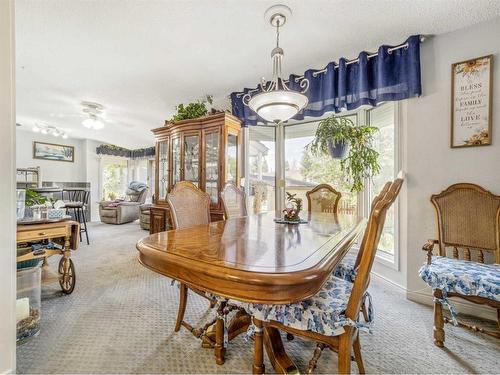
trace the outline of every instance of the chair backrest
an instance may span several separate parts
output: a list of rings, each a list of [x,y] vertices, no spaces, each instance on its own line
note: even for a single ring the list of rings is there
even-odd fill
[[[239,188],[235,185],[231,183],[227,183],[221,193],[221,199],[223,204],[224,210],[224,215],[226,219],[237,217],[242,217],[247,216],[246,196],[243,190]]]
[[[186,181],[181,181],[176,184],[167,196],[167,201],[171,213],[172,225],[174,229],[180,229],[210,223],[210,196],[206,193],[196,187],[192,182]]]
[[[364,235],[362,245],[362,255],[346,311],[346,316],[355,321],[357,320],[363,297],[368,287],[370,280],[370,274],[382,231],[384,227],[387,211],[396,199],[404,181],[401,177],[391,183],[383,197],[377,196],[379,198],[371,211],[366,229]]]
[[[450,186],[442,192],[431,196],[431,201],[436,209],[439,245],[439,255],[446,256],[449,249],[453,257],[458,259],[460,255],[467,260],[471,260],[471,249],[477,253],[476,261],[484,264],[484,251],[493,252],[493,256],[496,263],[500,263],[500,237],[499,233],[500,211],[500,197],[475,184],[459,183]]]
[[[141,191],[137,191],[130,188],[127,188],[126,193],[125,191],[126,199],[127,200],[131,202],[138,202],[136,203],[141,204],[145,203],[145,202],[147,195],[149,189],[146,187]]]
[[[313,212],[338,213],[338,204],[341,197],[341,193],[336,190],[331,186],[327,184],[319,184],[314,188],[306,193],[307,198],[308,202],[308,213]]]

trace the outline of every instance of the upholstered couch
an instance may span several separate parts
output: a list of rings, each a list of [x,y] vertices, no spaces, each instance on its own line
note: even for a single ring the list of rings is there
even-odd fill
[[[103,201],[99,203],[99,212],[101,221],[110,224],[122,224],[134,221],[140,218],[140,206],[145,202],[148,190],[147,187],[140,191],[131,189],[129,184],[129,187],[126,192],[126,198],[122,201]]]

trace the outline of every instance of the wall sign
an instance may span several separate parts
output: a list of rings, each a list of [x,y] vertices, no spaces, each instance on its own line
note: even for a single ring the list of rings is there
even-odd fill
[[[452,64],[452,88],[451,111],[451,147],[466,147],[487,145],[491,145],[492,120],[492,73],[493,55],[490,55]]]

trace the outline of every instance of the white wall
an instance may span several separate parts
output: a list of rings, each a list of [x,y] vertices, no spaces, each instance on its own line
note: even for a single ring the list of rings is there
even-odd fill
[[[31,129],[23,129],[23,127],[17,127],[17,135],[16,164],[18,168],[33,167],[40,166],[42,174],[42,181],[63,182],[86,182],[86,141],[79,139],[64,139],[32,132]],[[33,159],[33,142],[36,141],[75,146],[75,159],[74,163],[68,162]]]
[[[0,150],[0,175],[2,179],[0,186],[0,314],[0,373],[15,372],[15,329],[16,325],[15,314],[16,284],[15,247],[16,226],[15,215],[15,121],[15,81],[14,74],[15,70],[14,25],[14,2],[10,0],[1,0],[0,5],[0,137],[2,143]]]
[[[441,191],[453,183],[462,182],[470,182],[478,184],[495,193],[500,194],[500,37],[500,18],[491,21],[428,39],[422,44],[421,55],[423,95],[419,98],[410,99],[402,105],[402,122],[404,157],[404,169],[406,173],[406,185],[399,198],[403,201],[400,211],[402,226],[407,228],[401,239],[399,271],[377,264],[374,268],[375,272],[383,275],[406,290],[409,299],[427,303],[432,303],[430,290],[418,275],[418,270],[425,260],[425,253],[420,249],[427,239],[436,237],[435,211],[429,200],[431,195]],[[450,149],[451,64],[457,62],[494,53],[493,114],[493,137],[491,146],[455,149]],[[465,305],[457,304],[458,308],[470,313],[495,318],[494,311],[475,306],[473,311]]]
[[[99,221],[98,203],[100,200],[101,178],[101,174],[100,157],[96,153],[96,148],[103,143],[97,141],[91,140],[85,140],[86,158],[86,182],[89,182],[91,185],[91,194],[90,198],[92,211],[91,214],[91,221]]]

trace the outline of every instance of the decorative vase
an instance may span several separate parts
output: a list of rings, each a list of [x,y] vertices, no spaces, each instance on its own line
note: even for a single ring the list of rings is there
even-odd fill
[[[327,146],[328,144],[328,149],[330,154],[332,158],[338,159],[342,159],[346,156],[348,148],[348,144],[344,142],[334,142],[333,140],[329,140]]]

